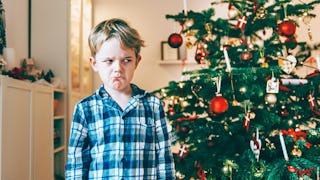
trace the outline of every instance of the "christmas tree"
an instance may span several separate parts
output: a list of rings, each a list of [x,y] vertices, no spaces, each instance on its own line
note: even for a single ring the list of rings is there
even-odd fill
[[[311,45],[304,42],[297,42],[297,36],[296,29],[302,21],[309,28],[305,31],[312,40],[310,22],[317,16],[311,12],[320,1],[314,1],[307,3],[300,1],[296,3],[286,0],[276,0],[267,2],[263,0],[230,0],[215,2],[211,4],[228,3],[228,19],[215,18],[215,9],[211,7],[201,12],[183,11],[175,15],[166,15],[166,19],[172,19],[181,25],[181,32],[171,34],[168,39],[169,45],[174,48],[181,47],[183,40],[188,49],[195,48],[194,59],[202,67],[196,70],[183,72],[181,82],[170,82],[168,86],[154,92],[164,100],[168,119],[171,123],[173,128],[173,141],[178,148],[173,151],[178,179],[312,179],[318,179],[320,162],[320,135],[318,123],[320,116],[319,101],[320,85],[319,58],[313,57],[311,52],[317,49],[319,45],[315,44]],[[298,76],[297,69],[306,65],[305,61],[314,61],[319,65],[304,77]]]

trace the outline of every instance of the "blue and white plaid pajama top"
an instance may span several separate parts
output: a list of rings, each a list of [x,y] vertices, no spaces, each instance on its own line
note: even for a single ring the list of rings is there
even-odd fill
[[[116,180],[168,180],[175,179],[174,174],[174,164],[172,155],[170,149],[170,142],[168,129],[162,104],[158,98],[132,84],[132,96],[127,106],[123,111],[118,105],[109,95],[102,86],[92,95],[80,101],[75,107],[71,128],[68,149],[66,169],[66,179],[93,179],[97,180],[101,179]]]

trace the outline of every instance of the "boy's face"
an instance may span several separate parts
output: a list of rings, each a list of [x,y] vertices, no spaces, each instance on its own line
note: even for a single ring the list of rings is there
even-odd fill
[[[103,43],[99,51],[97,52],[95,57],[90,57],[90,63],[94,71],[98,72],[100,78],[103,82],[106,89],[118,91],[126,91],[130,87],[130,83],[133,78],[136,68],[141,58],[140,56],[136,57],[134,49],[130,49],[126,47],[122,47],[119,41],[114,38],[112,38],[107,41]]]

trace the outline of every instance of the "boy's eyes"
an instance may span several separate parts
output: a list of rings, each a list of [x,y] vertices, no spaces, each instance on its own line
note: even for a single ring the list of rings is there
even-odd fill
[[[122,63],[127,63],[132,61],[132,59],[128,58],[121,60]],[[112,63],[116,60],[109,59],[105,59],[107,60],[103,60],[102,62],[107,63]]]

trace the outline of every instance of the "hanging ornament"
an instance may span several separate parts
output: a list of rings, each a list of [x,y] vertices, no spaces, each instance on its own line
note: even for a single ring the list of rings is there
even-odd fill
[[[261,139],[259,139],[259,130],[257,127],[256,131],[256,134],[254,134],[253,132],[252,137],[250,141],[250,147],[255,156],[255,157],[258,163],[261,149]]]
[[[195,35],[195,31],[190,30],[189,29],[185,35],[186,39],[186,43],[185,43],[187,48],[190,49],[192,49],[193,48],[196,41],[196,39],[194,35]]]
[[[228,101],[222,96],[220,92],[221,84],[221,77],[219,76],[216,81],[217,90],[216,95],[216,96],[211,99],[209,107],[210,107],[210,112],[213,113],[220,114],[226,112],[228,109]]]
[[[279,24],[277,28],[278,28],[278,32],[280,36],[291,36],[295,34],[296,30],[296,25],[293,21],[289,20],[285,20]]]
[[[302,152],[298,147],[297,145],[294,145],[294,149],[291,151],[291,155],[292,155],[296,157],[301,157],[302,156]]]
[[[279,91],[279,80],[274,77],[274,73],[272,71],[272,77],[267,81],[266,92],[267,93],[278,93]]]
[[[245,101],[244,104],[244,109],[245,113],[244,117],[243,126],[245,127],[246,131],[248,131],[250,124],[251,119],[250,110],[250,103],[249,101]]]
[[[183,39],[181,35],[181,34],[176,33],[172,33],[169,37],[168,39],[168,43],[170,47],[174,48],[178,48],[182,45],[183,41]]]
[[[207,41],[213,41],[214,39],[212,32],[212,24],[211,23],[207,23],[206,22],[205,27],[207,34],[205,38]]]
[[[261,38],[261,39],[265,41],[270,39],[273,35],[274,33],[273,28],[269,27],[265,27],[264,29],[260,30],[259,30],[256,32],[257,36]]]
[[[249,112],[246,112],[244,117],[244,121],[243,126],[245,127],[246,131],[248,131],[250,124],[250,116]]]
[[[193,19],[186,19],[184,23],[184,25],[186,25],[189,29],[192,25],[193,27],[194,21]]]
[[[229,2],[228,10],[228,14],[227,14],[230,19],[234,19],[234,18],[238,17],[239,13],[238,9],[230,3]]]
[[[241,60],[247,61],[252,59],[253,56],[251,52],[246,50],[247,51],[242,52],[240,56]]]
[[[217,94],[214,98],[211,99],[210,104],[210,112],[212,112],[218,114],[224,113],[224,112],[228,110],[228,102],[221,94]]]
[[[320,109],[319,111],[318,106],[316,98],[315,99],[314,94],[313,92],[309,94],[307,98],[309,103],[309,106],[312,112],[317,115],[320,115]]]
[[[204,43],[200,42],[198,42],[196,48],[195,55],[195,59],[198,64],[204,64],[205,56],[206,58],[206,53],[204,45]]]
[[[297,63],[297,59],[292,55],[288,55],[288,56],[285,57],[287,58],[279,57],[278,62],[278,64],[285,73],[289,74],[294,70]]]
[[[287,110],[285,105],[283,105],[282,107],[281,105],[281,110],[280,115],[283,117],[287,117],[289,114],[288,110]]]
[[[277,101],[277,96],[274,94],[270,93],[265,95],[265,100],[266,104],[274,105]]]
[[[243,33],[244,31],[245,27],[247,23],[247,19],[249,19],[245,16],[241,16],[243,17],[239,18],[237,23],[236,28],[240,29]]]
[[[189,150],[188,150],[186,145],[181,145],[179,151],[178,156],[182,158],[184,158],[189,154]]]
[[[256,21],[258,19],[265,19],[267,14],[268,14],[267,9],[266,11],[265,7],[261,6],[257,11],[257,12],[253,20],[254,21]]]

